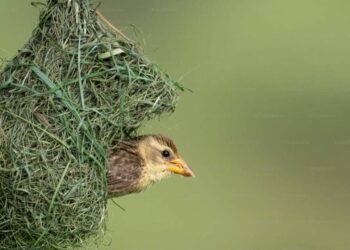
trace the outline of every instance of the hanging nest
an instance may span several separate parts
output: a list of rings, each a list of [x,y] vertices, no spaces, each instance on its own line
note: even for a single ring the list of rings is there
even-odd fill
[[[149,62],[134,45],[101,20],[91,8],[87,0],[48,0],[45,8],[41,10],[40,22],[29,41],[13,60],[7,63],[0,75],[0,249],[62,249],[82,246],[89,239],[101,235],[105,227],[107,191],[106,170],[105,162],[107,150],[114,140],[133,135],[143,122],[174,110],[180,87],[155,65]]]

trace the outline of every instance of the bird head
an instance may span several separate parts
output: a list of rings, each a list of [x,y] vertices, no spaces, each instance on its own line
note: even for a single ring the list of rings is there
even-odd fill
[[[110,197],[115,197],[138,192],[144,190],[152,184],[159,181],[173,173],[188,177],[194,177],[193,173],[184,160],[180,156],[174,143],[170,138],[162,135],[145,135],[138,137],[124,140],[117,143],[110,149],[108,156],[108,192]]]
[[[139,146],[139,151],[145,162],[145,167],[150,179],[154,182],[158,181],[168,176],[173,173],[181,175],[187,177],[194,177],[194,174],[185,161],[181,158],[179,154],[176,146],[174,142],[169,138],[165,136],[161,135],[147,135],[140,141]]]

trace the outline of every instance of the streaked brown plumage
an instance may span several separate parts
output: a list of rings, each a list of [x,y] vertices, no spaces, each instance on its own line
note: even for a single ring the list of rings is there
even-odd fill
[[[193,173],[187,165],[181,158],[173,141],[168,137],[161,135],[147,135],[118,142],[110,149],[108,156],[108,191],[110,197],[115,197],[142,191],[152,184],[168,176],[172,173],[180,174],[184,176],[193,177]]]

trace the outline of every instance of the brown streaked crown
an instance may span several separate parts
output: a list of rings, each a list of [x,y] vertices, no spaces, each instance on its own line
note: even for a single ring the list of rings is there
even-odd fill
[[[179,153],[178,152],[177,148],[174,142],[169,138],[160,134],[152,134],[154,135],[149,135],[151,136],[161,144],[165,145],[172,149],[175,154]]]

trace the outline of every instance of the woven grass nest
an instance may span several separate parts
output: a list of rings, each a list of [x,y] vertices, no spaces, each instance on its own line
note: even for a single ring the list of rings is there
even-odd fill
[[[107,189],[105,158],[109,146],[116,140],[136,134],[137,130],[143,122],[174,110],[179,91],[181,87],[156,66],[148,61],[134,45],[101,20],[92,9],[88,0],[48,0],[46,5],[41,11],[39,24],[29,41],[13,60],[8,62],[0,74],[0,249],[63,249],[83,246],[87,240],[102,234],[105,228]]]

